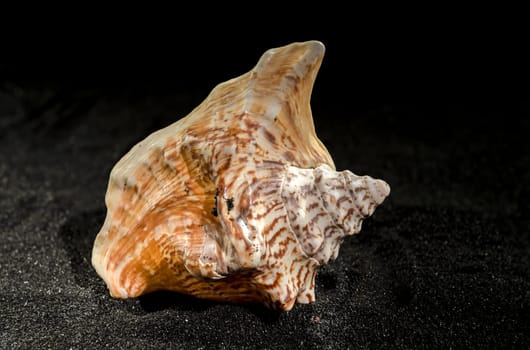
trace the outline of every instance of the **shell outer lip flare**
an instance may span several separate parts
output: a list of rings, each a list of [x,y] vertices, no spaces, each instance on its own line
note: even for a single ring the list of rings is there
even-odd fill
[[[168,290],[214,300],[239,303],[258,302],[281,311],[289,311],[296,301],[306,303],[315,301],[315,278],[318,266],[336,258],[344,236],[359,233],[362,223],[391,192],[386,182],[366,176],[358,176],[349,171],[336,171],[332,158],[315,133],[310,105],[312,87],[324,55],[324,45],[317,41],[307,41],[268,50],[250,72],[216,86],[205,100],[186,117],[150,135],[131,149],[112,169],[105,199],[108,214],[93,246],[92,264],[114,298],[132,298],[158,290]]]

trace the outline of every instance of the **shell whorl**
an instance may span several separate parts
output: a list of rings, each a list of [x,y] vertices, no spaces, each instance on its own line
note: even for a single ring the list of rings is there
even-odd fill
[[[376,180],[368,176],[358,176],[348,171],[339,172],[331,170],[326,164],[313,169],[302,169],[291,166],[288,167],[282,191],[282,197],[285,202],[291,228],[295,234],[304,252],[315,259],[321,264],[326,264],[329,260],[337,257],[340,245],[344,236],[357,233],[361,230],[362,220],[372,214],[377,206],[390,194],[390,188],[387,183],[381,180]]]
[[[336,172],[331,157],[315,133],[309,101],[313,84],[324,53],[324,47],[318,41],[293,44],[267,51],[251,72],[217,86],[203,102],[185,118],[152,134],[136,145],[116,164],[111,173],[106,196],[107,216],[94,244],[91,261],[114,297],[127,298],[162,289],[175,291],[209,299],[238,302],[261,302],[281,310],[289,310],[297,300],[303,303],[314,301],[314,286],[317,267],[336,257],[343,236],[360,231],[361,223],[389,193],[389,187],[382,181],[345,172]]]

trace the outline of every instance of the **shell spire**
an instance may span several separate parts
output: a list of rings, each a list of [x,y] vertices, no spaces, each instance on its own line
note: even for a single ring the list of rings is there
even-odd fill
[[[107,285],[112,296],[120,298],[134,297],[157,290],[170,290],[209,299],[233,302],[259,302],[283,311],[291,309],[296,301],[304,303],[315,301],[314,289],[317,267],[336,257],[343,237],[360,231],[362,220],[369,216],[391,191],[384,181],[356,175],[348,171],[336,172],[330,155],[315,133],[309,102],[313,85],[324,54],[324,46],[316,40],[268,50],[249,73],[216,86],[207,98],[186,117],[152,134],[136,145],[116,164],[111,172],[106,196],[107,216],[95,241],[91,263]]]

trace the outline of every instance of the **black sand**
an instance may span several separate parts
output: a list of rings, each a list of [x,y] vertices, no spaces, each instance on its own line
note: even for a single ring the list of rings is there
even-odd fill
[[[390,348],[397,349],[420,348],[527,348],[530,343],[530,251],[529,188],[529,103],[518,99],[462,98],[435,93],[435,99],[426,99],[421,86],[402,94],[395,85],[379,97],[370,95],[375,85],[368,87],[364,95],[332,94],[334,71],[328,67],[316,84],[313,108],[317,132],[340,168],[384,179],[392,186],[391,196],[364,225],[361,234],[345,240],[337,260],[322,268],[317,277],[316,304],[295,306],[292,311],[280,315],[260,307],[221,304],[170,293],[157,293],[132,300],[113,300],[90,265],[90,250],[105,214],[104,197],[110,168],[130,147],[150,133],[184,116],[198,104],[216,81],[199,82],[200,89],[171,88],[171,84],[135,81],[121,85],[95,79],[85,84],[71,84],[69,79],[16,80],[19,70],[8,67],[13,74],[0,87],[0,349],[93,348],[130,349],[195,348]],[[243,73],[245,69],[232,72],[222,79]],[[241,65],[250,68],[256,56]],[[354,92],[364,90],[355,84]]]

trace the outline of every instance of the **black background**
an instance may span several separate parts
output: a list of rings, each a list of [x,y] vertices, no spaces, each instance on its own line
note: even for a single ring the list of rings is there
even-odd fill
[[[510,14],[455,8],[444,11],[412,8],[408,15],[335,9],[327,16],[317,8],[307,15],[294,15],[278,10],[260,19],[253,10],[242,16],[204,18],[201,12],[175,11],[163,17],[145,15],[128,18],[127,25],[106,26],[116,18],[109,16],[102,27],[99,16],[78,23],[75,15],[53,29],[45,25],[11,27],[8,37],[21,49],[5,49],[7,62],[0,64],[0,215],[2,244],[0,250],[0,343],[3,348],[51,347],[178,348],[187,347],[338,348],[527,348],[529,340],[530,284],[529,272],[528,137],[530,130],[526,22],[518,18],[516,9]],[[110,168],[133,144],[191,111],[216,84],[251,70],[264,50],[294,41],[322,40],[327,50],[313,93],[312,105],[317,132],[340,168],[385,179],[392,187],[391,196],[364,225],[362,233],[345,241],[338,259],[322,269],[317,278],[317,303],[297,306],[289,313],[279,315],[255,306],[223,305],[163,292],[129,301],[113,301],[89,264],[91,244],[105,216],[104,195]],[[194,19],[190,26],[181,23],[188,18]]]

